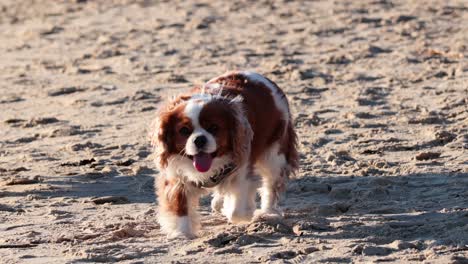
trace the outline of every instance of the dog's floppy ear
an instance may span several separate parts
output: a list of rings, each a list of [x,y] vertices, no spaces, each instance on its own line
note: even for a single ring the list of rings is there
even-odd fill
[[[168,163],[168,159],[170,155],[174,152],[175,148],[174,138],[175,132],[175,126],[176,118],[174,114],[174,109],[185,101],[191,97],[184,94],[172,99],[167,105],[161,107],[158,112],[155,120],[153,121],[150,132],[151,144],[154,148],[155,153],[156,157],[156,162],[160,169],[167,167]]]
[[[231,101],[233,120],[233,128],[231,131],[231,142],[233,150],[233,158],[238,166],[246,162],[250,158],[251,144],[253,137],[253,132],[249,123],[241,102],[239,101]]]
[[[168,159],[174,147],[172,135],[173,135],[173,118],[171,112],[166,110],[167,111],[160,111],[157,117],[154,121],[151,130],[151,144],[154,148],[156,160],[157,165],[161,168],[167,167],[168,163]]]

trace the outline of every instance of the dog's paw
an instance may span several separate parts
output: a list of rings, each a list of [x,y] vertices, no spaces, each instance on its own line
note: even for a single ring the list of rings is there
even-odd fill
[[[253,210],[235,210],[225,215],[227,217],[229,222],[235,224],[245,223],[249,223],[252,219],[253,215]]]
[[[198,237],[193,233],[191,232],[184,232],[177,230],[173,230],[173,231],[168,233],[167,236],[167,238],[171,240],[180,239],[194,239]]]
[[[268,208],[270,209],[259,209],[255,210],[253,218],[253,221],[256,221],[260,219],[277,218],[281,218],[282,216],[283,215],[281,210],[272,208]]]
[[[199,222],[195,221],[195,218],[186,216],[182,217],[167,214],[165,215],[160,215],[158,219],[161,227],[161,231],[166,234],[169,239],[182,238],[191,239],[196,237],[195,233],[199,228]]]

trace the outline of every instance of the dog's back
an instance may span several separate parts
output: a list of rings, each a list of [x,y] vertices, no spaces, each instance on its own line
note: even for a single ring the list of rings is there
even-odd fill
[[[236,71],[227,73],[209,81],[205,87],[205,92],[218,93],[220,91],[222,95],[242,96],[247,116],[254,135],[252,143],[251,156],[251,161],[253,165],[259,160],[264,153],[266,149],[271,149],[275,144],[279,145],[279,153],[284,155],[289,166],[290,173],[298,168],[297,138],[291,116],[287,99],[284,93],[274,82],[259,74],[251,72],[240,72]]]

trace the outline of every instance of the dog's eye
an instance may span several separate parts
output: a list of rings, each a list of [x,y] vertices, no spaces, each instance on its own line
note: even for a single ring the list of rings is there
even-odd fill
[[[186,126],[185,126],[181,128],[180,127],[179,132],[180,134],[185,136],[189,136],[191,133],[191,129]]]
[[[218,131],[218,126],[216,124],[212,124],[208,127],[207,131],[213,135],[215,135]]]

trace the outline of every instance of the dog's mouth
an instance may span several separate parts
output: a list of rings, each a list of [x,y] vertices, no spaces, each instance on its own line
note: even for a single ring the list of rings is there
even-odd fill
[[[193,165],[197,171],[198,171],[202,173],[207,172],[211,167],[213,160],[216,156],[216,151],[212,153],[210,153],[200,152],[194,155],[188,155],[189,158],[193,160]]]

